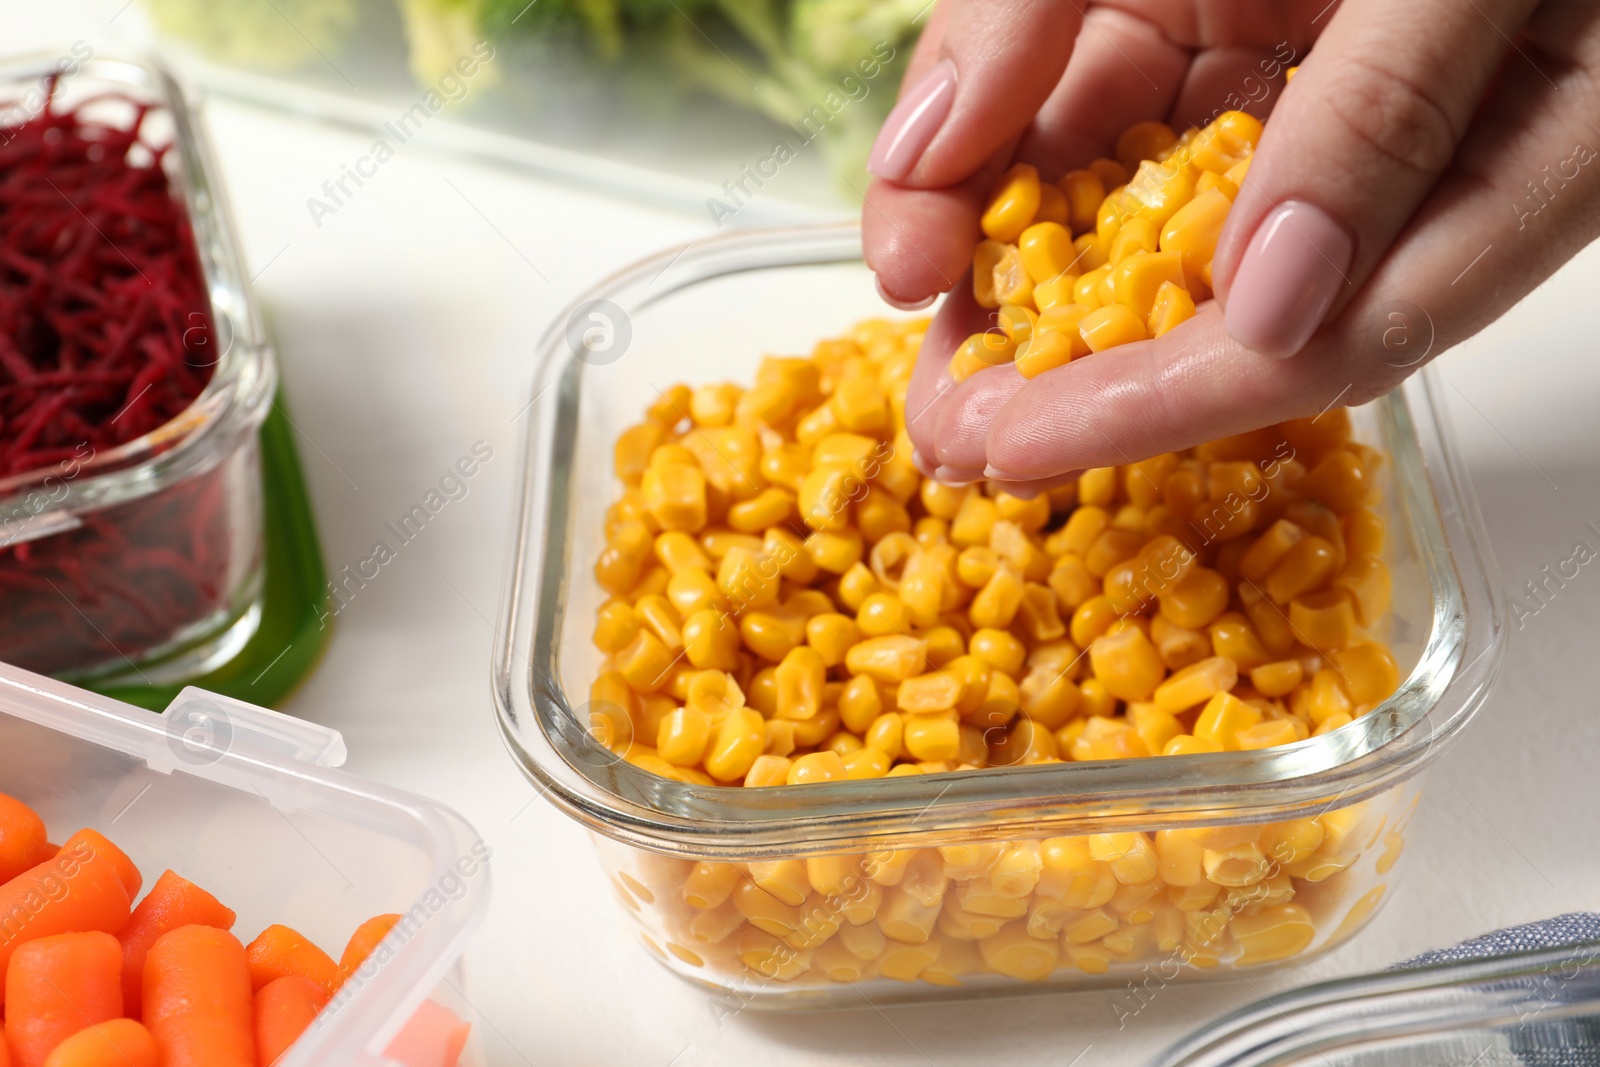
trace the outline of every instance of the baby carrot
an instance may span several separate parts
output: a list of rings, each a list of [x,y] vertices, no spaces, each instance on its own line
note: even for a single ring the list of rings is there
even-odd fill
[[[246,956],[249,964],[252,988],[257,991],[278,978],[290,975],[297,975],[311,979],[330,995],[339,984],[340,976],[338,965],[324,952],[300,933],[286,926],[275,924],[266,928],[246,947]]]
[[[82,829],[68,838],[61,848],[65,849],[77,843],[87,844],[95,854],[104,856],[114,864],[118,879],[122,882],[130,901],[137,899],[142,883],[142,877],[137,866],[128,855],[103,835],[91,829]]]
[[[225,930],[230,930],[237,916],[209,893],[168,869],[160,876],[150,891],[134,910],[127,923],[117,935],[122,946],[124,1010],[131,1016],[139,1015],[142,1001],[142,977],[146,956],[151,945],[164,934],[185,925],[203,925]]]
[[[61,934],[35,939],[20,946],[11,958],[5,977],[7,1037],[16,1067],[42,1067],[53,1048],[86,1026],[117,1018],[122,1014],[120,945],[111,934],[99,931]]]
[[[0,883],[8,881],[48,858],[48,844],[43,820],[27,805],[7,795],[0,794]]]
[[[384,1051],[386,1057],[408,1067],[457,1067],[470,1032],[470,1024],[462,1020],[446,1007],[430,999],[423,1001]]]
[[[401,918],[400,914],[383,914],[370,919],[361,924],[351,937],[341,956],[339,967],[342,979],[346,980],[357,970],[389,933]]]
[[[61,933],[95,931],[116,932],[128,921],[130,896],[126,883],[125,855],[93,831],[83,831],[69,839],[55,856],[0,886],[0,970],[6,969],[14,953],[26,942]],[[6,988],[0,985],[0,1001]]]
[[[249,972],[242,944],[229,932],[192,924],[165,934],[153,944],[146,959],[143,993],[143,1018],[160,1051],[162,1067],[256,1067]]]
[[[254,1031],[258,1067],[269,1067],[300,1037],[329,999],[329,994],[317,982],[299,975],[287,975],[269,982],[258,990],[254,999]]]
[[[159,1067],[159,1053],[154,1039],[145,1027],[132,1019],[118,1018],[84,1028],[58,1045],[44,1061],[44,1067]]]

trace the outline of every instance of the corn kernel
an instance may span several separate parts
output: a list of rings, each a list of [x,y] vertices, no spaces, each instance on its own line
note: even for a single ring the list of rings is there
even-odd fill
[[[936,715],[912,715],[905,720],[903,726],[903,745],[908,754],[918,760],[929,761],[954,759],[960,752],[960,735],[959,724],[955,718]]]
[[[846,655],[846,667],[852,674],[868,676],[874,680],[886,684],[899,683],[921,672],[926,665],[925,644],[918,639],[908,636],[896,635],[869,639],[852,647]]]
[[[1096,353],[1118,346],[1148,339],[1148,332],[1142,316],[1136,311],[1120,303],[1099,307],[1084,317],[1080,325],[1080,335],[1090,351]]]
[[[1217,694],[1233,689],[1238,680],[1238,666],[1233,660],[1219,655],[1198,662],[1175,672],[1156,688],[1153,699],[1156,705],[1164,710],[1176,713],[1206,702]]]
[[[1391,593],[1391,578],[1389,570],[1382,560],[1371,554],[1352,554],[1331,583],[1331,587],[1348,595],[1354,608],[1357,622],[1363,626],[1372,626],[1389,613]]]
[[[1016,369],[1023,378],[1029,379],[1068,364],[1076,355],[1087,354],[1089,347],[1080,329],[1054,329],[1034,337],[1017,348],[1015,354]],[[1073,310],[1080,325],[1089,313],[1079,305],[1071,304],[1061,310]]]
[[[1157,159],[1161,153],[1177,143],[1178,135],[1167,125],[1158,121],[1145,121],[1133,125],[1121,134],[1116,145],[1115,154],[1122,167],[1130,171],[1137,170],[1144,161]]]
[[[1235,736],[1239,748],[1246,751],[1267,748],[1292,743],[1301,739],[1293,724],[1298,720],[1275,719],[1266,721],[1238,730]]]
[[[1091,170],[1076,170],[1066,173],[1059,182],[1059,186],[1066,198],[1068,211],[1068,220],[1073,231],[1080,233],[1093,227],[1096,218],[1099,205],[1104,198],[1108,187],[1103,182],[1100,176]],[[1125,184],[1125,176],[1115,184]]]
[[[1081,275],[1073,288],[1073,302],[1086,309],[1086,314],[1100,308],[1103,303],[1101,295],[1101,283],[1110,276],[1111,268],[1108,264],[1088,270]],[[1083,335],[1080,323],[1080,337]],[[1085,338],[1085,348],[1089,347]]]
[[[1040,184],[1037,169],[1028,164],[1017,164],[1006,173],[998,184],[980,220],[981,227],[986,236],[996,241],[1015,242],[1034,219],[1040,204]]]
[[[1195,299],[1186,288],[1169,281],[1162,283],[1156,293],[1152,307],[1147,319],[1147,328],[1152,338],[1159,338],[1196,315]]]
[[[1021,233],[1016,242],[1024,267],[1036,285],[1048,281],[1069,270],[1077,259],[1071,235],[1064,226],[1057,222],[1046,221],[1033,224]]]
[[[787,784],[795,785],[844,780],[847,774],[841,758],[837,753],[829,751],[821,751],[798,757],[789,768],[787,776]]]
[[[896,595],[888,593],[876,593],[867,597],[857,611],[855,622],[861,633],[869,637],[878,637],[908,633],[914,624],[910,610]]]
[[[673,765],[681,767],[692,767],[700,763],[710,737],[712,726],[712,717],[696,708],[683,707],[675,710],[663,719],[657,738],[656,748],[660,758]]]
[[[1158,250],[1160,231],[1150,219],[1138,216],[1124,220],[1108,252],[1108,258],[1111,265],[1117,267],[1130,256],[1141,253],[1152,253]]]
[[[1161,251],[1177,254],[1180,258],[1182,271],[1186,277],[1198,278],[1202,267],[1210,263],[1232,205],[1232,199],[1219,190],[1200,191],[1171,217],[1161,231],[1160,244]]]
[[[1295,598],[1317,590],[1334,574],[1338,561],[1336,548],[1321,536],[1305,536],[1295,542],[1271,570],[1262,584],[1262,590],[1275,605],[1284,606]]]
[[[1288,613],[1290,626],[1301,641],[1324,654],[1338,650],[1351,643],[1356,634],[1357,626],[1356,614],[1351,599],[1343,590],[1332,589],[1299,597],[1290,602]]]
[[[1112,695],[1123,700],[1149,700],[1162,680],[1165,672],[1155,648],[1139,628],[1129,628],[1117,633],[1107,633],[1095,638],[1089,648],[1090,665],[1095,675]]]
[[[1238,732],[1261,721],[1263,715],[1258,709],[1227,692],[1215,694],[1207,703],[1195,723],[1193,734],[1198,739],[1216,742],[1228,750],[1238,750]]]
[[[1143,323],[1150,318],[1157,294],[1163,285],[1168,284],[1181,288],[1186,286],[1182,258],[1178,253],[1149,251],[1131,254],[1114,266],[1111,277],[1115,301],[1133,312],[1141,322],[1136,340],[1143,340],[1146,333]],[[1096,352],[1100,350],[1086,333],[1084,338]]]
[[[782,611],[752,611],[739,618],[738,627],[742,642],[748,650],[768,662],[777,663],[805,640],[807,619],[801,616]]]
[[[742,708],[728,714],[722,721],[705,752],[704,761],[706,769],[713,777],[723,781],[743,780],[757,759],[762,755],[766,740],[765,723],[759,712],[749,708]]]
[[[783,756],[768,754],[764,754],[756,759],[747,773],[744,783],[746,787],[774,786],[786,784],[789,770],[792,764],[791,760]]]
[[[1300,905],[1289,903],[1263,909],[1255,914],[1237,916],[1230,925],[1230,932],[1242,951],[1235,965],[1246,966],[1280,960],[1298,953],[1309,945],[1316,932],[1309,913]]]
[[[1033,301],[1041,316],[1050,311],[1064,309],[1073,305],[1075,296],[1075,287],[1081,275],[1074,270],[1066,271],[1036,285],[1033,292]],[[1072,254],[1076,256],[1078,251],[1073,247]]]
[[[1399,668],[1392,654],[1383,645],[1367,640],[1343,649],[1333,656],[1338,678],[1348,691],[1350,699],[1357,704],[1376,704],[1386,699],[1398,689],[1400,682]]]
[[[705,525],[707,518],[706,481],[701,468],[685,463],[652,465],[643,475],[641,486],[649,513],[664,530],[695,532]]]
[[[1198,631],[1206,626],[1225,610],[1228,599],[1228,584],[1216,571],[1198,566],[1189,575],[1159,598],[1161,614],[1174,625]]]

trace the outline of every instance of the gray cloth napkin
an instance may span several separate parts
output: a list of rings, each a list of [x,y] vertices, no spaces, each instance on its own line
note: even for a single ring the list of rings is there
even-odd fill
[[[1482,1045],[1475,1056],[1468,1055],[1482,1040],[1463,1036],[1462,1067],[1471,1062],[1477,1067],[1516,1063],[1528,1067],[1600,1067],[1600,1017],[1550,1019],[1534,1014],[1512,1028],[1502,1031],[1497,1040]],[[1600,914],[1577,912],[1487,933],[1448,948],[1427,952],[1395,965],[1391,970],[1447,963],[1461,963],[1494,958],[1514,953],[1586,945],[1574,955],[1574,963],[1591,967],[1600,965]],[[1553,975],[1508,979],[1507,986],[1523,987],[1540,1001],[1550,997]]]
[[[1516,952],[1555,948],[1600,940],[1600,913],[1574,912],[1547,919],[1494,931],[1462,942],[1452,947],[1429,951],[1395,965],[1390,969],[1402,969],[1441,963],[1466,962],[1497,957]]]

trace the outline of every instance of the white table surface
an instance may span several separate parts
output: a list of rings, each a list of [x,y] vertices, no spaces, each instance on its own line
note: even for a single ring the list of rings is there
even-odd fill
[[[490,644],[505,565],[512,484],[534,339],[563,304],[600,276],[641,255],[710,231],[706,216],[649,208],[446,157],[418,137],[336,214],[314,225],[304,202],[370,139],[227,101],[211,101],[208,120],[259,295],[271,318],[329,571],[365,557],[387,521],[411,508],[478,439],[493,445],[494,457],[453,504],[341,613],[326,659],[284,710],[344,731],[350,771],[438,798],[463,813],[493,847],[493,905],[468,954],[470,996],[492,1065],[961,1064],[998,1057],[1016,1065],[1138,1064],[1195,1025],[1255,997],[1311,980],[1357,973],[1503,925],[1600,905],[1600,821],[1595,820],[1600,572],[1588,567],[1511,638],[1498,689],[1469,731],[1435,765],[1408,852],[1408,871],[1388,905],[1356,941],[1293,973],[1163,991],[1119,1032],[1113,991],[794,1017],[725,1014],[709,994],[679,981],[651,962],[621,922],[583,830],[534,795],[505,753],[494,723],[488,681]],[[1594,357],[1600,322],[1600,248],[1593,247],[1482,336],[1441,359],[1457,427],[1508,592],[1564,557],[1600,515],[1600,363]],[[101,35],[120,1],[39,10],[10,1],[0,19],[17,45]]]

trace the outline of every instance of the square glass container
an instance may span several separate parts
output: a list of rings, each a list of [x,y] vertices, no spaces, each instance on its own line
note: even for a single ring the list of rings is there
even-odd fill
[[[47,55],[10,61],[0,68],[0,94],[28,112],[31,92],[56,71],[58,106],[118,93],[151,107],[144,128],[154,143],[171,143],[162,160],[188,220],[209,304],[209,338],[217,354],[211,379],[185,412],[150,433],[119,446],[0,480],[0,659],[29,669],[103,684],[151,684],[200,673],[237,652],[257,626],[262,572],[262,493],[257,430],[271,407],[276,380],[275,364],[243,270],[208,145],[180,86],[157,60]],[[102,99],[97,108],[122,106]]]
[[[602,661],[590,638],[602,593],[592,575],[614,489],[612,443],[671,382],[751,381],[762,354],[796,354],[881,312],[853,225],[749,232],[670,250],[607,279],[555,323],[543,338],[493,680],[501,728],[513,756],[537,789],[596,834],[602,862],[643,941],[670,969],[765,1008],[860,1006],[857,982],[878,1002],[1123,982],[1154,967],[1168,980],[1307,958],[1355,933],[1387,895],[1424,770],[1479,708],[1497,668],[1504,629],[1476,505],[1456,459],[1433,378],[1425,372],[1388,397],[1351,413],[1356,438],[1389,453],[1379,506],[1388,520],[1394,607],[1384,636],[1402,668],[1400,689],[1372,712],[1329,734],[1268,750],[1055,764],[757,789],[686,784],[638,769],[592,738],[588,693]],[[1182,841],[1194,848],[1255,856],[1247,871],[1195,879],[1150,870],[1152,852],[1181,866]],[[1038,847],[1047,873],[1021,897],[997,892],[988,872],[1003,851]],[[609,345],[583,346],[590,329],[609,330]]]
[[[245,943],[272,922],[289,925],[335,955],[359,924],[378,914],[402,913],[402,920],[278,1063],[280,1067],[455,1067],[429,1051],[428,1036],[470,1018],[461,956],[465,941],[488,905],[490,850],[460,815],[432,801],[339,772],[346,750],[339,732],[198,689],[184,689],[163,716],[0,663],[0,790],[35,809],[56,841],[84,826],[103,832],[139,864],[146,890],[169,868],[214,894],[239,916],[233,930]],[[470,1039],[461,1067],[482,1067],[481,1043]]]

